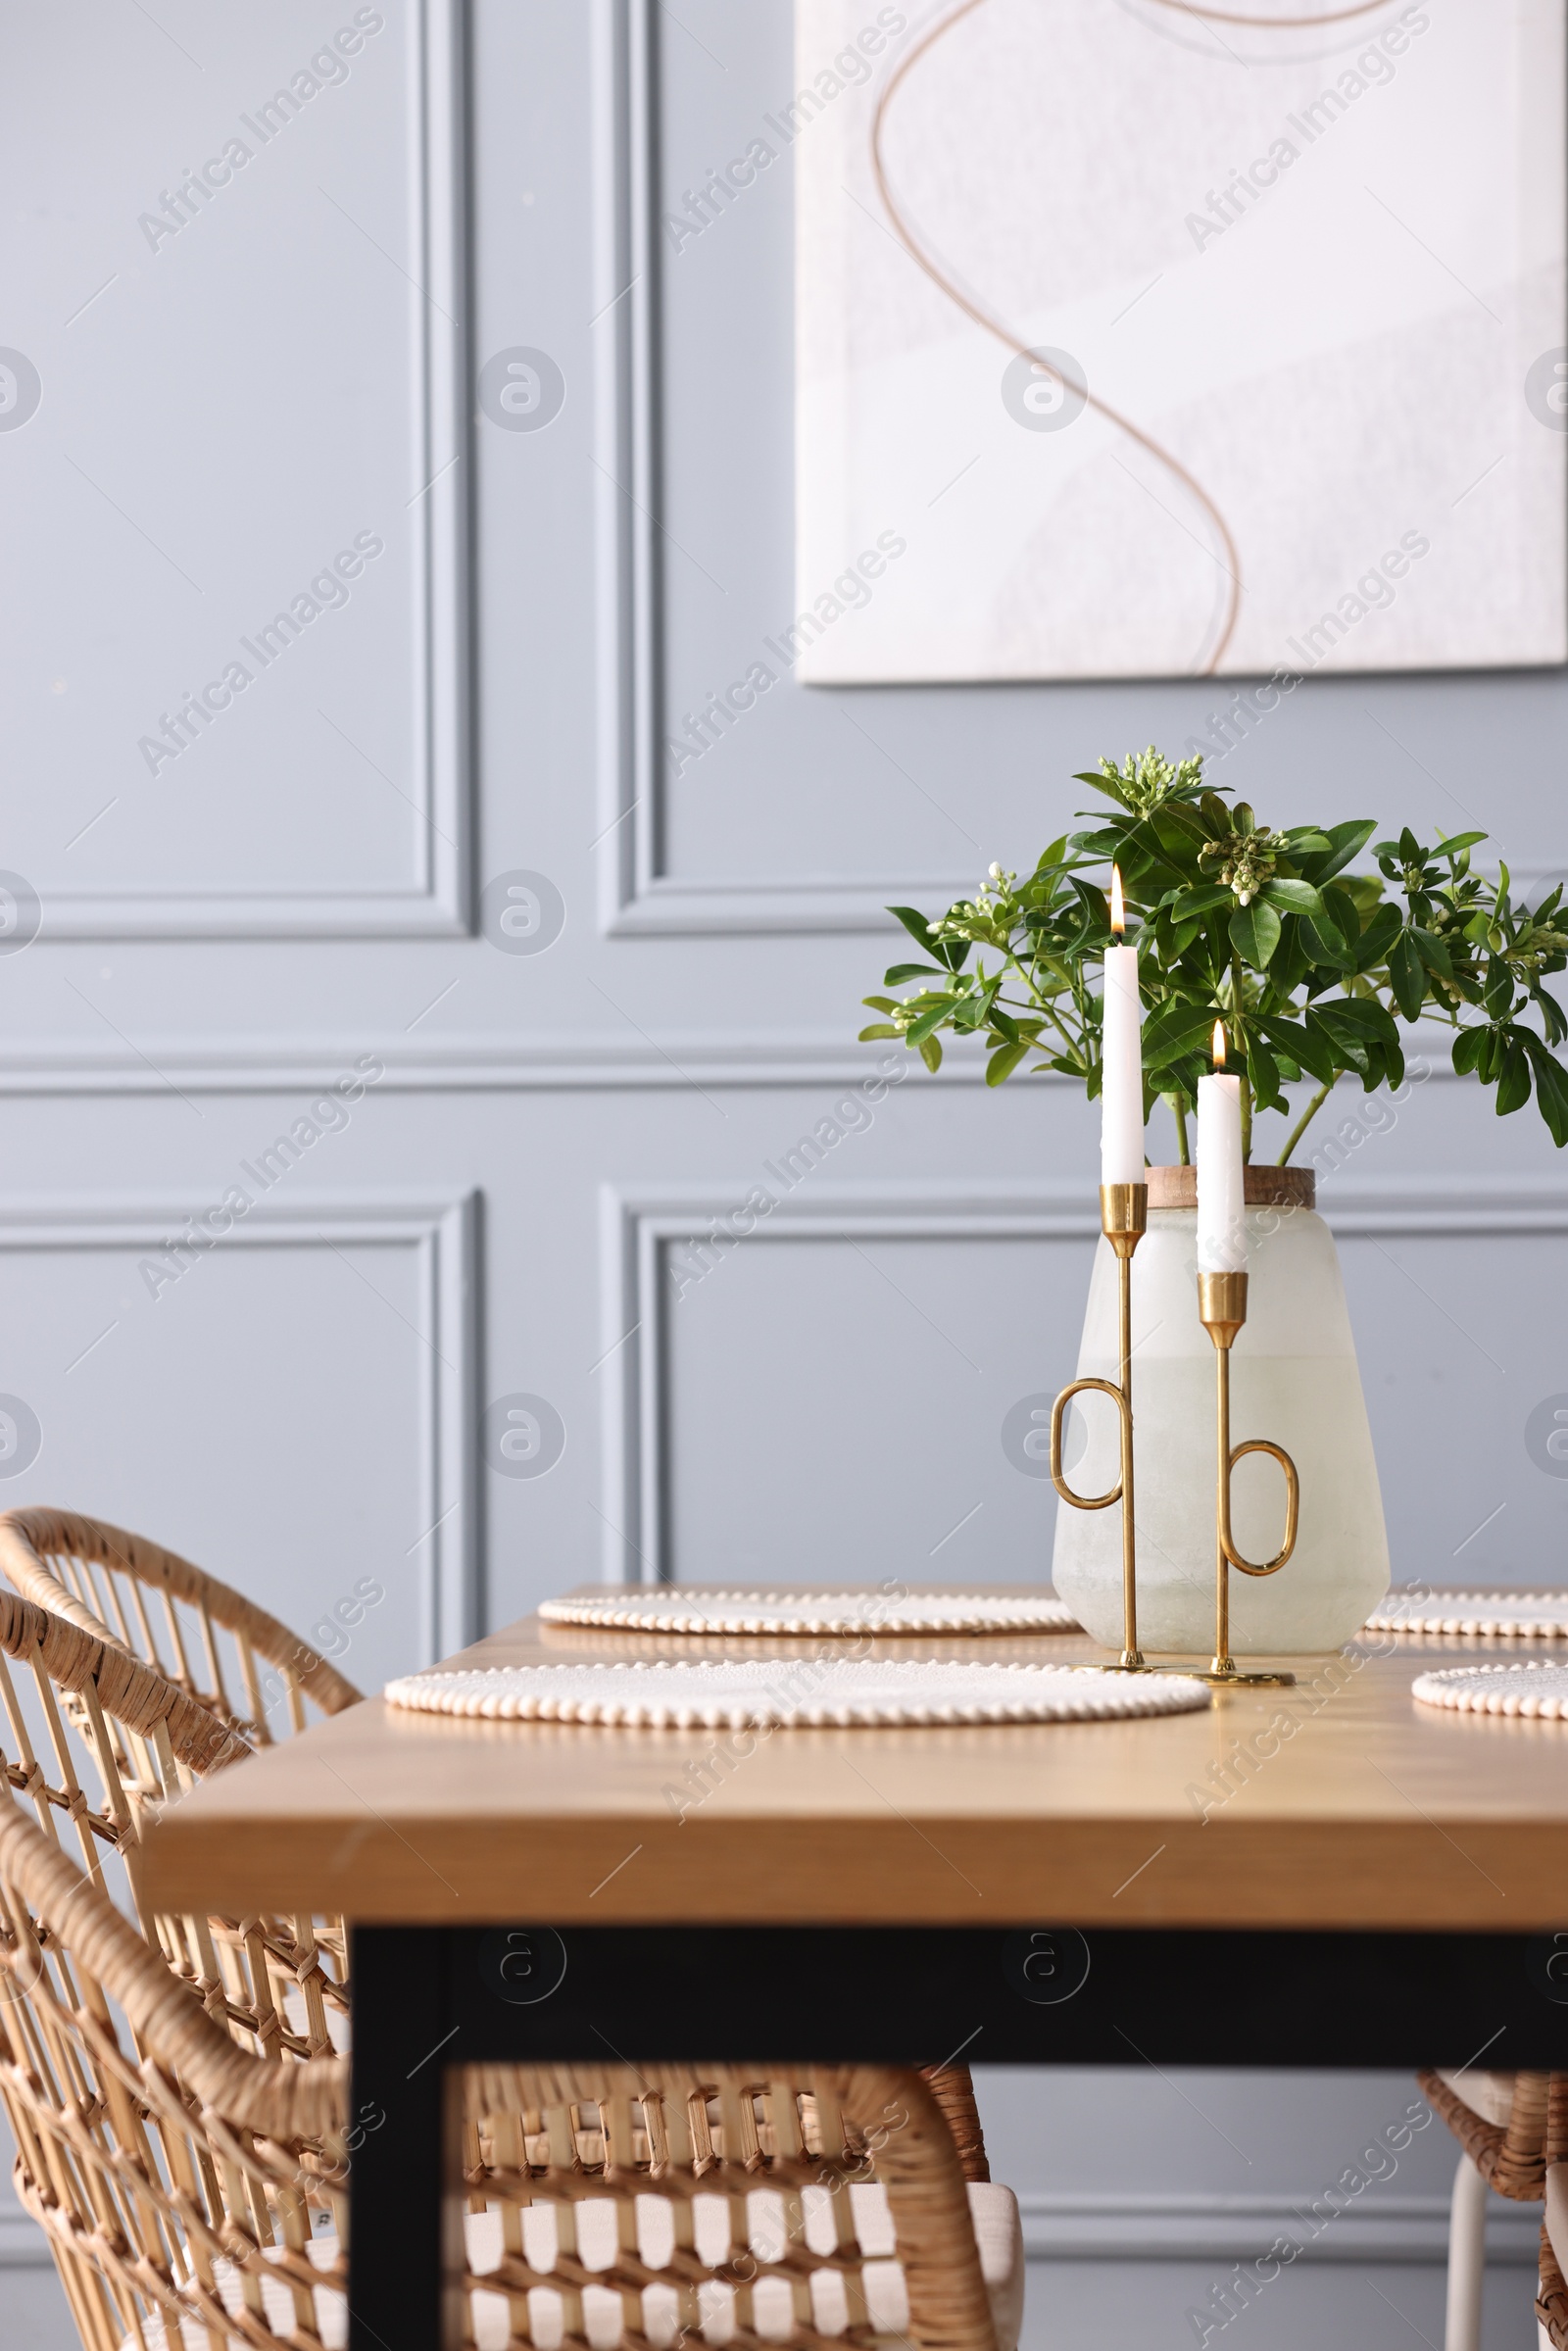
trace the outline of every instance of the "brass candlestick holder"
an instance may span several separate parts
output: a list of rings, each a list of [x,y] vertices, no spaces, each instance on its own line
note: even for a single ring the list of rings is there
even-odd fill
[[[1137,1621],[1133,1423],[1131,1385],[1131,1259],[1148,1226],[1148,1187],[1146,1183],[1101,1186],[1102,1230],[1118,1258],[1119,1307],[1119,1385],[1098,1378],[1079,1379],[1063,1389],[1056,1398],[1052,1415],[1050,1467],[1053,1483],[1060,1498],[1075,1508],[1098,1511],[1120,1501],[1122,1512],[1124,1644],[1117,1664],[1120,1671],[1150,1671],[1138,1644]],[[1077,1395],[1091,1391],[1106,1394],[1117,1403],[1120,1427],[1120,1475],[1117,1484],[1101,1496],[1084,1497],[1066,1484],[1062,1463],[1061,1437],[1065,1409]]]
[[[1251,1440],[1232,1448],[1230,1434],[1230,1362],[1232,1346],[1247,1317],[1249,1276],[1244,1272],[1199,1272],[1199,1315],[1209,1334],[1216,1352],[1217,1397],[1216,1527],[1216,1622],[1215,1650],[1210,1669],[1197,1678],[1227,1685],[1293,1685],[1296,1677],[1288,1671],[1241,1672],[1231,1656],[1229,1631],[1229,1571],[1233,1567],[1250,1576],[1262,1577],[1280,1571],[1292,1556],[1298,1532],[1299,1493],[1297,1466],[1284,1448],[1267,1440]],[[1274,1558],[1261,1566],[1245,1560],[1237,1549],[1232,1531],[1231,1483],[1235,1467],[1248,1453],[1264,1452],[1279,1462],[1285,1474],[1287,1496],[1286,1528],[1282,1547]]]

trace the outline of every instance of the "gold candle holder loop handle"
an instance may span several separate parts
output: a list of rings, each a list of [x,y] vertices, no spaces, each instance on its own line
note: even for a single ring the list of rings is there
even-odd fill
[[[1200,1270],[1198,1277],[1200,1317],[1214,1344],[1216,1366],[1216,1440],[1215,1505],[1216,1544],[1216,1635],[1214,1655],[1204,1680],[1229,1685],[1291,1684],[1296,1678],[1287,1670],[1240,1672],[1230,1652],[1228,1576],[1232,1567],[1256,1578],[1276,1573],[1291,1558],[1297,1539],[1299,1498],[1298,1471],[1287,1451],[1272,1441],[1256,1439],[1231,1445],[1231,1351],[1248,1314],[1249,1276],[1245,1271]],[[1287,1483],[1287,1520],[1283,1547],[1271,1561],[1260,1565],[1246,1560],[1237,1549],[1232,1529],[1231,1485],[1237,1463],[1252,1452],[1267,1453],[1281,1464]]]
[[[1050,1442],[1050,1465],[1052,1481],[1060,1499],[1082,1510],[1100,1510],[1120,1501],[1124,1492],[1126,1456],[1131,1441],[1131,1410],[1126,1396],[1116,1384],[1101,1378],[1085,1377],[1060,1391],[1053,1407]],[[1092,1391],[1109,1396],[1117,1405],[1121,1426],[1121,1451],[1123,1475],[1112,1488],[1101,1496],[1087,1497],[1076,1493],[1066,1482],[1062,1459],[1061,1434],[1066,1408],[1077,1395]]]
[[[1116,1258],[1119,1383],[1097,1377],[1080,1378],[1063,1389],[1055,1398],[1051,1425],[1051,1476],[1057,1496],[1074,1508],[1096,1511],[1120,1503],[1122,1510],[1122,1568],[1124,1643],[1117,1666],[1120,1671],[1149,1671],[1137,1642],[1135,1491],[1131,1364],[1131,1259],[1148,1226],[1148,1183],[1121,1183],[1100,1187],[1102,1231]],[[1066,1407],[1075,1396],[1088,1392],[1103,1393],[1115,1400],[1119,1416],[1120,1478],[1104,1494],[1091,1497],[1079,1494],[1066,1483],[1061,1454],[1062,1425]]]
[[[1265,1577],[1283,1568],[1292,1556],[1297,1539],[1299,1509],[1299,1480],[1294,1460],[1279,1445],[1267,1440],[1248,1440],[1230,1452],[1229,1472],[1221,1487],[1218,1539],[1229,1565],[1252,1577]],[[1231,1478],[1238,1463],[1249,1453],[1265,1453],[1280,1463],[1286,1479],[1287,1507],[1284,1540],[1280,1551],[1266,1564],[1253,1564],[1242,1556],[1234,1543],[1231,1519]]]

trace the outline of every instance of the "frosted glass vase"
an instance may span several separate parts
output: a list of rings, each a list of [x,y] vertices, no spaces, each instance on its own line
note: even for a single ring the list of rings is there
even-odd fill
[[[1337,1251],[1330,1230],[1314,1211],[1311,1170],[1248,1169],[1249,1318],[1235,1345],[1232,1368],[1232,1439],[1268,1438],[1286,1447],[1300,1473],[1300,1521],[1296,1550],[1284,1569],[1266,1579],[1230,1575],[1232,1650],[1239,1656],[1334,1650],[1356,1634],[1389,1586],[1389,1554],[1378,1476]],[[1150,1226],[1132,1261],[1132,1324],[1140,1643],[1146,1651],[1209,1655],[1214,1641],[1215,1350],[1197,1314],[1196,1198],[1190,1169],[1150,1169]],[[1098,1642],[1122,1646],[1120,1512],[1116,1507],[1089,1513],[1058,1502],[1054,1559],[1054,1586]],[[1277,1464],[1254,1454],[1236,1473],[1234,1534],[1244,1556],[1264,1561],[1278,1551],[1284,1525],[1284,1481]],[[1068,1483],[1080,1494],[1104,1493],[1118,1478],[1117,1414],[1109,1398],[1077,1398],[1078,1437],[1067,1439]],[[1102,1238],[1094,1264],[1078,1366],[1079,1377],[1118,1378],[1116,1260]]]

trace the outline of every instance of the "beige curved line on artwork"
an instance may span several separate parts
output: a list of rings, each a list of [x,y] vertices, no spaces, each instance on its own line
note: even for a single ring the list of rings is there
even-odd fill
[[[1201,5],[1200,0],[1153,0],[1153,4],[1163,6],[1204,22],[1264,29],[1308,29],[1342,23],[1372,13],[1391,4],[1391,0],[1357,0],[1355,5],[1327,14],[1290,18],[1233,14]]]
[[[897,235],[912,260],[966,316],[1014,354],[1056,373],[1001,321],[990,315],[949,279],[920,243],[900,209],[889,182],[881,148],[888,106],[910,71],[958,23],[984,4],[984,0],[962,0],[962,4],[915,44],[891,74],[877,102],[872,123],[871,160],[878,190]],[[1214,674],[1235,632],[1242,589],[1239,551],[1221,511],[1197,479],[1173,454],[1081,383],[1069,387],[1083,396],[1086,406],[1113,424],[1161,465],[1198,502],[1220,536],[1228,560],[1224,566],[1230,584],[1223,622],[1212,654],[1198,674]],[[1387,6],[1390,0],[1358,0],[1355,6],[1328,15],[1286,19],[1234,16],[1201,5],[1201,0],[1156,0],[1156,4],[1207,21],[1279,29],[1298,29],[1346,21]]]
[[[945,34],[986,1],[962,0],[960,7],[923,37],[901,61],[879,97],[872,123],[871,161],[879,193],[897,233],[909,256],[971,320],[1001,341],[1009,352],[1034,363],[1065,385],[1069,381],[1026,345],[1005,324],[988,313],[949,279],[919,242],[901,212],[889,183],[882,153],[882,138],[888,106],[909,73]],[[1205,490],[1172,453],[1081,383],[1070,383],[1071,390],[1083,396],[1086,406],[1114,425],[1158,463],[1196,499],[1220,536],[1227,557],[1223,567],[1229,582],[1224,617],[1212,654],[1198,674],[1213,674],[1224,655],[1237,623],[1241,592],[1239,552],[1223,514]]]

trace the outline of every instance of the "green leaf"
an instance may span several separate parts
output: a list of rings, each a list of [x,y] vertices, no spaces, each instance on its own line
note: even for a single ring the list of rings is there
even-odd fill
[[[1490,836],[1484,831],[1474,830],[1469,832],[1440,839],[1437,846],[1438,854],[1447,856],[1456,855],[1486,840]]]
[[[1352,820],[1327,829],[1331,847],[1327,857],[1312,858],[1309,868],[1306,858],[1299,859],[1305,869],[1309,869],[1310,878],[1320,885],[1342,869],[1359,853],[1376,829],[1376,820]],[[1385,845],[1380,845],[1379,855]]]
[[[1428,969],[1448,980],[1453,978],[1452,961],[1443,941],[1427,929],[1412,924],[1409,933],[1422,961]]]
[[[1538,1106],[1557,1148],[1562,1149],[1568,1142],[1568,1076],[1544,1045],[1527,1033],[1526,1040],[1536,1078]]]
[[[948,1020],[957,1000],[950,995],[935,999],[909,1026],[906,1033],[911,1045],[921,1045],[941,1026]]]
[[[1211,1002],[1198,1002],[1184,998],[1167,999],[1145,1022],[1143,1030],[1143,1052],[1146,1067],[1161,1067],[1179,1055],[1208,1043],[1217,1014]]]
[[[1339,972],[1349,972],[1355,968],[1355,952],[1337,930],[1327,923],[1318,923],[1302,916],[1299,920],[1300,936],[1314,962]]]
[[[1426,998],[1426,974],[1409,934],[1402,931],[1387,955],[1391,984],[1401,1013],[1408,1022],[1418,1018]]]
[[[1245,907],[1239,906],[1230,919],[1229,934],[1233,946],[1245,961],[1259,971],[1264,969],[1280,942],[1281,932],[1280,917],[1270,906],[1256,900]]]
[[[1278,908],[1317,918],[1324,913],[1324,902],[1318,890],[1308,881],[1276,876],[1267,882],[1261,895],[1265,902]]]
[[[1365,972],[1384,962],[1400,932],[1401,924],[1397,909],[1393,905],[1383,905],[1378,909],[1362,934],[1355,948],[1355,967],[1358,972]]]
[[[1228,884],[1204,882],[1170,891],[1162,903],[1168,906],[1173,920],[1184,923],[1234,903],[1234,893]]]
[[[943,1056],[943,1050],[939,1039],[932,1034],[921,1040],[918,1047],[921,1057],[929,1071],[933,1073],[940,1069]]]
[[[870,1008],[892,1014],[901,1008],[898,1000],[881,996],[873,996],[861,1000],[862,1004]]]
[[[1284,1018],[1269,1016],[1254,1016],[1254,1024],[1282,1054],[1288,1054],[1320,1083],[1332,1084],[1343,1066],[1322,1033],[1314,1034],[1309,1027]]]
[[[1531,1088],[1529,1059],[1524,1045],[1516,1038],[1507,1046],[1497,1091],[1496,1113],[1504,1117],[1522,1107],[1529,1099]]]
[[[1072,887],[1080,902],[1087,922],[1102,935],[1108,934],[1110,928],[1108,904],[1104,892],[1095,885],[1084,880],[1076,873],[1069,877]]]
[[[1479,1024],[1461,1028],[1454,1040],[1451,1051],[1451,1061],[1456,1074],[1470,1074],[1478,1068],[1489,1033],[1487,1028]]]
[[[1364,1076],[1369,1066],[1365,1043],[1359,1035],[1348,1032],[1342,1033],[1323,1019],[1317,1007],[1313,1005],[1307,1012],[1304,1024],[1309,1037],[1322,1054],[1332,1058],[1337,1070],[1353,1069]]]
[[[858,1041],[861,1042],[887,1040],[900,1038],[905,1033],[892,1022],[872,1023],[858,1032]]]
[[[911,907],[892,906],[885,908],[896,917],[928,955],[933,955],[948,970],[956,972],[967,957],[970,943],[966,941],[937,941],[926,918],[918,910]]]
[[[926,917],[917,910],[910,907],[894,906],[887,908],[921,946],[929,952],[935,952],[930,926]]]
[[[1014,1042],[1004,1043],[989,1057],[986,1068],[986,1083],[989,1088],[1003,1084],[1032,1047],[1029,1039],[1021,1038]]]
[[[1247,1057],[1247,1065],[1252,1088],[1255,1109],[1278,1108],[1285,1111],[1289,1106],[1282,1093],[1279,1067],[1267,1048],[1254,1037],[1250,1046]]]
[[[1359,939],[1361,928],[1361,912],[1354,895],[1342,883],[1331,883],[1323,889],[1324,904],[1328,918],[1335,929],[1352,946]]]
[[[1392,1017],[1382,1004],[1371,999],[1359,997],[1331,999],[1321,1003],[1317,1008],[1320,1016],[1358,1035],[1366,1035],[1380,1041],[1397,1045],[1397,1032]]]
[[[889,967],[884,974],[883,986],[899,986],[911,980],[935,977],[946,980],[950,975],[946,968],[930,964],[912,963],[904,963]]]

